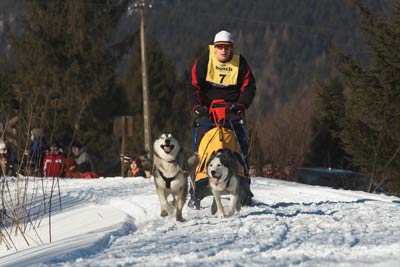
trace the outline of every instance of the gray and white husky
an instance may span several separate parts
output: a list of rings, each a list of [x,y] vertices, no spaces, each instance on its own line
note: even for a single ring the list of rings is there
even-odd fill
[[[230,217],[234,214],[235,210],[240,211],[241,206],[240,201],[240,196],[239,192],[240,188],[240,177],[238,176],[237,163],[236,159],[232,151],[225,148],[226,149],[221,149],[213,153],[209,160],[207,164],[207,173],[209,180],[210,187],[214,198],[211,210],[213,215],[218,211],[218,218]],[[221,194],[224,190],[230,193],[230,206],[226,215],[221,200]]]
[[[186,201],[188,189],[188,180],[189,172],[197,165],[198,161],[197,155],[193,155],[187,160],[178,141],[173,135],[164,133],[155,141],[153,146],[154,150],[153,173],[157,192],[159,197],[161,209],[160,217],[164,217],[172,214],[175,208],[176,210],[176,220],[181,222],[185,221],[182,216],[182,210]],[[168,201],[169,195],[172,195],[172,202]]]

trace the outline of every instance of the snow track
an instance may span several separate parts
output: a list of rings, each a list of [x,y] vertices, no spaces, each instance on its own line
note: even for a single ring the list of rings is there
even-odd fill
[[[310,186],[262,178],[255,178],[251,186],[256,199],[254,207],[244,207],[231,218],[220,220],[210,215],[211,196],[201,202],[203,209],[195,210],[185,207],[183,216],[188,220],[184,223],[176,223],[174,216],[163,218],[159,217],[159,204],[152,180],[138,179],[107,178],[98,180],[63,181],[61,185],[63,204],[64,209],[55,214],[52,221],[54,237],[53,243],[27,248],[17,253],[5,255],[0,259],[0,266],[268,266],[396,266],[400,259],[400,204],[399,199],[388,196]],[[225,195],[222,203],[229,205]]]

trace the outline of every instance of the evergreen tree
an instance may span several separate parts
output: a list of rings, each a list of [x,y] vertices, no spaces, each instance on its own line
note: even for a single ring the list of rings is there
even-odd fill
[[[4,116],[8,116],[12,113],[13,109],[12,101],[14,98],[12,87],[12,79],[11,74],[7,68],[4,64],[5,63],[0,60],[0,115],[0,122],[4,123],[4,119],[5,120]],[[2,133],[0,131],[0,137]]]
[[[149,86],[152,139],[157,138],[161,132],[173,132],[184,144],[186,136],[182,132],[187,133],[191,127],[188,124],[188,118],[190,115],[185,99],[186,97],[184,85],[177,81],[174,68],[171,62],[162,51],[157,41],[148,37],[146,46]],[[137,153],[144,149],[143,109],[143,98],[140,49],[140,41],[136,39],[133,50],[132,58],[125,75],[125,88],[129,103],[128,105],[129,115],[134,116],[134,125],[135,129],[133,137],[129,138],[128,147],[128,151],[132,149],[132,153]]]
[[[343,127],[341,127],[345,114],[345,101],[343,93],[343,85],[336,79],[323,83],[321,82],[316,85],[316,105],[312,121],[313,135],[314,137],[310,147],[310,151],[307,155],[305,165],[320,167],[328,167],[346,169],[348,166],[348,162],[345,157],[345,153],[343,149],[343,145],[340,139],[339,135]]]
[[[48,1],[33,0],[27,2],[27,16],[22,22],[23,34],[12,38],[16,62],[16,94],[21,103],[23,120],[27,122],[26,126],[27,130],[36,127],[43,128],[50,142],[55,138],[67,146],[75,138],[85,144],[89,144],[98,166],[107,166],[109,159],[102,157],[102,154],[113,152],[117,155],[117,148],[112,136],[112,115],[123,112],[123,93],[116,81],[115,68],[125,48],[124,43],[129,43],[130,39],[123,40],[116,50],[117,45],[111,47],[112,34],[120,18],[130,1],[122,1],[116,2],[104,0],[96,1],[96,5],[89,1],[74,0],[66,1],[60,0]]]
[[[369,62],[364,64],[358,61],[351,56],[338,52],[336,56],[338,69],[343,74],[350,89],[350,93],[346,110],[346,118],[343,125],[344,128],[341,137],[345,145],[345,151],[352,156],[354,165],[359,166],[363,172],[370,177],[370,190],[374,190],[373,182],[380,184],[389,178],[396,179],[399,185],[400,169],[400,60],[400,1],[397,0],[393,18],[382,18],[375,15],[359,1],[355,1],[355,6],[361,15],[360,28],[372,53]]]

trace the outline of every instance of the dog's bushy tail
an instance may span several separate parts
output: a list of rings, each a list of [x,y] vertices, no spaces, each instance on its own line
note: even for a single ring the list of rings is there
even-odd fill
[[[190,172],[194,171],[199,162],[199,158],[197,153],[194,153],[194,154],[190,156],[187,160],[187,171],[191,171]]]

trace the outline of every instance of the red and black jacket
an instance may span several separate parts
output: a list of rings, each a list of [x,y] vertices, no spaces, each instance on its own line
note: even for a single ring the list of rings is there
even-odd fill
[[[63,171],[63,167],[65,159],[65,158],[62,154],[58,154],[54,155],[49,154],[48,156],[47,154],[43,160],[43,177],[61,177],[61,175]]]
[[[210,54],[206,53],[197,58],[192,68],[192,86],[193,88],[191,98],[192,106],[193,110],[200,106],[210,106],[212,100],[219,99],[223,99],[227,102],[233,103],[237,103],[245,109],[249,107],[255,95],[256,87],[255,80],[250,67],[244,57],[240,54],[240,60],[238,74],[237,84],[224,87],[218,87],[206,81],[208,61]]]

